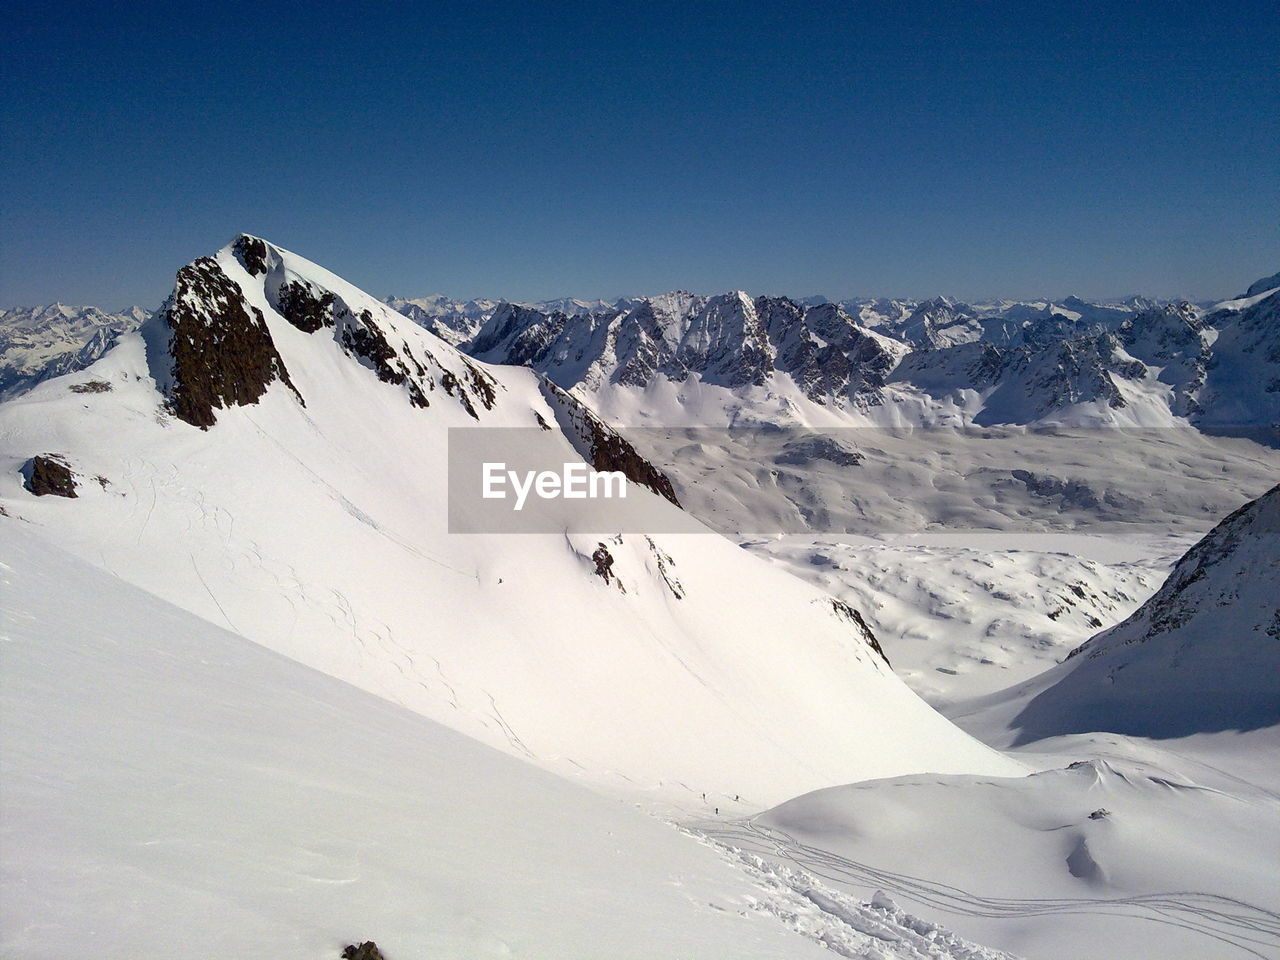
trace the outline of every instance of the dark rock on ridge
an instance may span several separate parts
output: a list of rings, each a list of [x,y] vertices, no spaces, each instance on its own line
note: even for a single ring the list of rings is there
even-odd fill
[[[168,352],[172,362],[169,403],[176,417],[205,430],[216,423],[215,409],[256,404],[273,381],[282,380],[302,402],[259,310],[246,302],[238,286],[232,282],[215,259],[205,256],[178,270],[175,290],[158,315],[158,322],[169,328]]]
[[[33,457],[24,468],[25,488],[35,496],[45,496],[49,495],[67,498],[77,498],[75,478],[67,463],[56,455],[45,454]]]
[[[864,642],[891,667],[891,664],[874,633],[864,620],[859,611],[843,601],[834,598],[830,598],[833,610],[838,618],[851,623],[859,634],[859,638]]]
[[[554,409],[561,426],[569,440],[596,471],[621,471],[630,481],[640,485],[663,497],[676,506],[680,506],[670,479],[640,454],[631,443],[609,427],[573,396],[545,379],[542,381],[543,393]]]

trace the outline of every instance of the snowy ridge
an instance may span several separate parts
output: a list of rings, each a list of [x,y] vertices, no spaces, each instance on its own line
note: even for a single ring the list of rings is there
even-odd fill
[[[784,297],[750,297],[740,290],[711,298],[682,292],[624,301],[602,310],[584,312],[501,304],[463,347],[484,360],[532,366],[565,389],[577,389],[603,410],[618,392],[639,394],[632,407],[659,405],[656,414],[619,424],[727,426],[750,414],[760,421],[811,424],[838,420],[850,425],[1019,424],[1121,425],[1155,427],[1191,422],[1217,431],[1250,429],[1271,440],[1280,412],[1266,394],[1277,372],[1268,367],[1260,385],[1254,370],[1237,370],[1236,354],[1261,352],[1264,365],[1280,352],[1273,325],[1236,347],[1237,330],[1267,327],[1255,314],[1275,310],[1274,291],[1261,280],[1246,298],[1224,302],[1208,312],[1185,301],[1159,304],[1138,299],[1120,305],[1091,303],[1072,297],[1060,302],[1003,302],[973,306],[943,297],[927,301],[794,301]],[[790,398],[780,411],[772,405],[778,394]]]

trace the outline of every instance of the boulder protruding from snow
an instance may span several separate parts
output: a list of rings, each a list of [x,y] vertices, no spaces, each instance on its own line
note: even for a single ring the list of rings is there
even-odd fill
[[[351,944],[344,948],[342,955],[343,960],[385,960],[381,952],[374,941],[368,941],[358,944]]]
[[[68,464],[59,456],[50,454],[34,456],[24,467],[24,487],[35,496],[57,496],[67,498],[77,498],[75,478]]]

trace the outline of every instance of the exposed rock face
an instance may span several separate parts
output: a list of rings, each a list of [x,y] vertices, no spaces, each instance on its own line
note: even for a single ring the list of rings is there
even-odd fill
[[[256,244],[262,244],[262,259],[266,293],[274,309],[292,325],[304,333],[314,334],[326,329],[347,354],[375,373],[379,380],[402,388],[412,406],[423,408],[430,406],[428,395],[435,389],[437,376],[441,387],[473,417],[479,419],[478,406],[492,410],[496,396],[492,378],[467,360],[462,359],[460,374],[443,367],[425,346],[419,343],[416,347],[396,336],[385,315],[376,318],[371,308],[355,309],[336,293],[284,271],[279,252],[256,238],[241,237],[235,244],[236,256],[257,264]]]
[[[572,395],[543,380],[543,393],[554,409],[563,430],[580,454],[597,471],[621,471],[630,481],[641,485],[676,505],[680,505],[669,478],[640,454],[633,445],[605,424]]]
[[[601,577],[607,584],[611,582],[614,559],[612,555],[605,544],[601,542],[593,553],[591,558],[595,565],[595,574]]]
[[[356,316],[345,310],[338,330],[339,341],[349,354],[368,362],[381,381],[405,387],[412,405],[424,408],[429,405],[420,381],[426,377],[426,370],[406,345],[403,356],[389,343],[385,335],[367,310]],[[466,404],[469,413],[475,416],[474,410]]]
[[[852,624],[860,639],[884,660],[885,664],[891,666],[890,662],[874,633],[864,620],[859,611],[841,600],[831,598],[832,607],[837,617]]]
[[[262,239],[246,235],[240,235],[233,245],[233,250],[238,260],[251,276],[258,276],[267,274],[267,245]]]
[[[367,941],[360,944],[351,944],[344,948],[342,955],[342,960],[385,960],[375,942]]]
[[[294,326],[306,333],[313,333],[327,326],[331,328],[334,324],[333,308],[335,296],[332,292],[326,291],[317,296],[312,291],[309,285],[293,280],[280,286],[276,304],[278,312]]]
[[[69,386],[69,390],[74,393],[81,394],[98,394],[110,392],[113,386],[108,382],[99,380],[91,380],[80,383],[73,384]]]
[[[46,454],[33,457],[24,470],[26,489],[36,496],[57,496],[67,498],[77,498],[75,477],[66,462],[56,455]]]
[[[646,536],[646,541],[656,563],[659,576],[675,599],[679,600],[685,597],[685,589],[674,573],[675,562],[671,556],[657,546],[653,539]]]
[[[256,404],[274,381],[281,380],[302,402],[259,310],[247,303],[239,287],[231,281],[216,260],[206,256],[178,270],[176,288],[156,319],[169,330],[168,353],[171,360],[170,406],[177,417],[204,430],[216,423],[215,409]]]

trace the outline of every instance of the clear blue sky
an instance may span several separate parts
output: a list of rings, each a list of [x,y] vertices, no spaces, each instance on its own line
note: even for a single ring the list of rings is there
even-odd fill
[[[316,260],[377,295],[611,296],[675,289],[845,295],[1229,295],[1280,267],[1280,5],[1274,0],[1116,0],[958,0],[808,3],[757,2],[524,3],[211,3],[11,4],[0,41],[0,306],[54,301],[155,306],[168,292],[175,269],[247,230]]]

